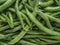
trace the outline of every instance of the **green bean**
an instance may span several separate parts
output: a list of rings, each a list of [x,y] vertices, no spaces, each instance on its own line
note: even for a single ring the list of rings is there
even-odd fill
[[[43,26],[33,15],[33,14],[30,13],[26,7],[27,15],[30,19],[33,23],[34,22],[39,29],[51,35],[60,35],[60,33],[49,29]]]
[[[42,41],[39,39],[34,39],[41,45],[45,45],[47,43],[43,41]]]
[[[11,34],[7,34],[4,36],[9,37],[15,34],[16,33],[9,33]]]
[[[36,35],[32,34],[28,35],[30,34],[27,35],[22,38],[25,39],[30,39],[35,38],[33,39],[38,38],[50,38],[47,36],[42,36],[38,34],[39,35],[35,34]],[[15,35],[11,38],[14,38],[18,35]]]
[[[17,31],[21,29],[21,25],[18,26],[11,30],[6,30],[5,33],[12,33]]]
[[[33,43],[23,40],[22,40],[19,42],[23,45],[39,45],[34,43]]]
[[[42,41],[41,41],[38,39],[29,39],[29,41],[30,41],[37,44],[41,45],[45,45],[47,43]]]
[[[19,19],[23,29],[24,29],[24,22],[22,16],[19,11],[18,6],[18,2],[19,0],[16,2],[15,8],[16,8],[17,15]]]
[[[20,10],[24,7],[22,6],[24,5],[20,4],[19,9]]]
[[[50,18],[49,19],[58,23],[60,23],[60,20],[59,19],[49,15],[46,15]]]
[[[22,37],[26,34],[28,30],[28,26],[25,27],[25,32],[23,29],[22,32],[19,33],[19,35],[17,35],[14,39],[7,43],[10,44],[14,44],[20,40],[21,40]]]
[[[5,25],[7,26],[0,27],[0,31],[3,31],[11,27],[8,26],[10,25]],[[19,25],[19,22],[15,22],[14,25],[14,26]]]
[[[15,13],[16,12],[14,8],[9,8],[8,10]],[[23,10],[20,11],[26,14],[27,13]]]
[[[39,38],[38,38],[34,40],[38,42],[38,44],[42,44],[39,42],[41,42]]]
[[[60,13],[60,12],[55,13],[51,14],[51,16],[55,16],[54,17],[59,15]]]
[[[41,39],[36,39],[37,42],[39,42],[39,44],[44,45],[48,44],[47,43],[43,41],[39,40]]]
[[[39,42],[38,42],[34,39],[26,39],[29,41],[36,44],[39,44]]]
[[[13,18],[11,13],[9,12],[10,24],[11,26],[9,27],[13,28],[14,27],[14,23]]]
[[[8,8],[9,11],[15,12],[15,9],[13,8]],[[23,6],[22,3],[21,5],[20,3],[19,10],[21,10]]]
[[[12,8],[7,9],[12,12],[15,12],[15,10],[16,9]]]
[[[38,9],[39,1],[40,0],[35,0],[34,4],[33,8],[34,6],[33,14],[36,15],[36,10]]]
[[[53,4],[55,2],[53,0],[49,0],[49,1],[41,3],[42,4],[38,4],[42,7],[47,7]]]
[[[60,41],[60,36],[48,36],[36,35],[27,35],[22,38],[26,39],[35,38],[42,38],[53,39]]]
[[[42,38],[44,36],[37,35],[27,35],[22,38],[28,39],[27,38],[29,39],[32,38]],[[44,37],[44,38],[45,38],[46,37]]]
[[[45,39],[41,39],[47,42],[49,44],[55,43],[60,41],[51,40]]]
[[[12,29],[14,27],[13,20],[11,14],[9,14],[9,18],[8,18],[8,16],[4,14],[1,15],[6,19],[6,21]],[[9,19],[10,18],[10,19]]]
[[[8,38],[4,39],[5,40],[9,41],[14,38],[11,37],[17,33],[8,33],[10,34],[6,34],[4,35]]]
[[[40,16],[44,19],[48,27],[48,28],[53,29],[51,24],[50,23],[49,18],[42,12],[40,11],[38,12],[39,16]]]
[[[25,17],[25,13],[24,15],[20,10],[19,14],[20,13],[24,19],[25,21],[26,19],[26,23],[27,22],[30,27],[31,25],[29,20],[26,15]],[[10,11],[15,12],[15,9],[11,8],[9,8]]]
[[[8,8],[9,11],[15,12],[15,8]],[[21,10],[23,6],[22,3],[21,5],[20,3],[19,10]]]
[[[10,27],[9,26],[9,25],[1,27],[0,26],[0,31],[2,31]]]
[[[27,4],[24,5],[28,8],[28,9],[33,10],[33,8]]]
[[[25,27],[23,26],[23,22],[21,18],[21,16],[23,16],[25,20],[25,18],[30,27],[30,23],[27,17],[23,13],[20,12],[19,13],[17,12],[17,14],[20,19],[20,20],[23,27]],[[19,14],[21,14],[19,15]],[[20,15],[22,15],[20,16]],[[16,7],[17,8],[17,7]],[[18,9],[17,10],[18,10]]]
[[[60,23],[60,20],[59,19],[54,17],[47,14],[44,15],[48,16],[49,19],[58,23]],[[38,10],[37,12],[39,12]]]
[[[27,19],[27,15],[26,17],[21,11],[20,13],[26,21],[29,26],[31,26],[31,24],[28,18]]]
[[[47,7],[43,10],[51,12],[57,11],[60,11],[60,6],[56,6],[58,7]]]
[[[60,41],[60,30],[59,32],[60,28],[60,16],[59,18],[60,11],[59,13],[60,9],[59,3],[57,6],[57,2],[54,0],[1,0],[0,3],[0,45],[51,45],[57,43],[59,43]]]
[[[31,34],[35,35],[38,34],[36,35],[44,34],[46,33],[35,31],[30,31],[28,32],[27,33],[27,34]]]
[[[60,41],[60,36],[51,36],[46,38],[53,39],[57,39],[55,40]]]
[[[10,44],[14,44],[18,42],[20,39],[21,41],[21,39],[27,32],[29,28],[28,25],[23,29],[26,29],[21,31],[23,32],[18,33],[20,34],[16,36],[18,37],[16,37],[12,40],[7,43]],[[18,7],[18,2],[19,0],[16,1],[16,7],[17,5]],[[19,9],[17,7],[15,8]],[[16,11],[19,12],[18,10]]]
[[[15,2],[15,0],[11,1],[13,0],[9,0],[7,1],[3,4],[0,6],[0,12],[4,10]]]

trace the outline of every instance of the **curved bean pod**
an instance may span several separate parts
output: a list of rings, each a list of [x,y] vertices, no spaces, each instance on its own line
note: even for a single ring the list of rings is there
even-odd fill
[[[0,12],[1,12],[10,6],[15,2],[15,0],[11,1],[13,0],[9,0],[7,1],[3,4],[0,6]]]
[[[38,28],[43,31],[51,35],[60,35],[60,33],[49,29],[43,26],[33,15],[33,14],[30,13],[26,7],[27,15],[33,23],[35,23]]]

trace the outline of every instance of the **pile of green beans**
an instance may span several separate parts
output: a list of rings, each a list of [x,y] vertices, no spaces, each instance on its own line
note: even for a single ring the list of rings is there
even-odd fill
[[[0,45],[60,45],[60,4],[58,0],[0,0]]]

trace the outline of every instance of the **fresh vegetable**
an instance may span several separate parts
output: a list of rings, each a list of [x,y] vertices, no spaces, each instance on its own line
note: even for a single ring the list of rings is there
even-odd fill
[[[59,45],[60,45],[60,5],[59,0],[0,0],[0,45],[56,45],[54,44]]]

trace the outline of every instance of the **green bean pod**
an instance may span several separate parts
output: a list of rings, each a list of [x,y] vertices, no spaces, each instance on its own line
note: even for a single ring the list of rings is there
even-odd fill
[[[60,12],[55,13],[51,14],[51,16],[55,16],[54,17],[59,15],[60,13]]]
[[[7,15],[3,14],[2,15],[6,20],[6,21],[12,29],[14,26],[13,19],[11,14],[9,14],[9,18]]]
[[[29,26],[31,26],[31,24],[29,20],[26,15],[21,12],[20,13],[26,21]]]
[[[42,2],[41,4],[41,1],[39,5],[42,7],[47,7],[53,4],[55,2],[53,0],[49,0],[46,2]]]
[[[20,0],[17,0],[16,2],[15,9],[16,7],[16,11],[18,18],[19,19],[23,29],[24,29],[24,22],[21,14],[20,13],[19,9],[18,8],[18,1]]]
[[[26,7],[27,15],[33,23],[35,23],[38,28],[43,31],[51,35],[60,35],[60,33],[49,29],[43,26],[33,15],[33,14],[30,13]]]
[[[28,27],[27,25],[25,28],[25,30],[21,30],[23,31],[18,34],[20,35],[18,35],[12,40],[7,43],[10,44],[14,44],[18,42],[20,40],[22,39],[20,38],[24,38],[23,37],[27,32],[29,28]]]
[[[58,23],[60,23],[60,20],[59,19],[49,15],[46,15],[50,18],[49,19]]]
[[[19,15],[20,13],[24,19],[24,21],[25,19],[27,23],[30,27],[31,25],[31,24],[29,20],[26,15],[24,13],[27,13],[24,11],[25,12],[23,13],[23,11],[19,11]],[[9,8],[9,10],[15,13],[15,9],[11,8]]]
[[[47,7],[43,10],[51,12],[57,11],[60,11],[60,6],[56,6],[58,7]]]
[[[39,16],[41,16],[43,18],[46,23],[48,27],[48,28],[53,29],[48,17],[46,16],[47,15],[40,11],[38,12]]]
[[[52,40],[48,39],[50,40],[47,39],[43,39],[42,37],[42,40],[46,41],[47,44],[57,43],[56,42],[58,43],[59,41]]]
[[[6,30],[5,33],[12,33],[17,31],[21,29],[21,25],[18,26],[11,30]]]
[[[39,45],[31,42],[30,42],[23,40],[22,40],[19,42],[23,45]]]
[[[16,36],[18,37],[16,37],[12,40],[7,43],[10,44],[14,44],[18,42],[20,40],[22,39],[20,38],[24,38],[23,37],[27,32],[29,28],[27,24],[26,27],[19,33],[20,34]],[[16,6],[17,12],[19,12],[17,7],[18,5],[19,0],[16,1]]]
[[[3,31],[11,27],[8,26],[10,25],[6,25],[2,27],[0,27],[0,31]],[[19,22],[15,22],[14,25],[15,26],[19,25]]]
[[[0,6],[0,12],[1,12],[10,6],[15,2],[15,0],[11,1],[13,0],[7,0],[5,3]]]

